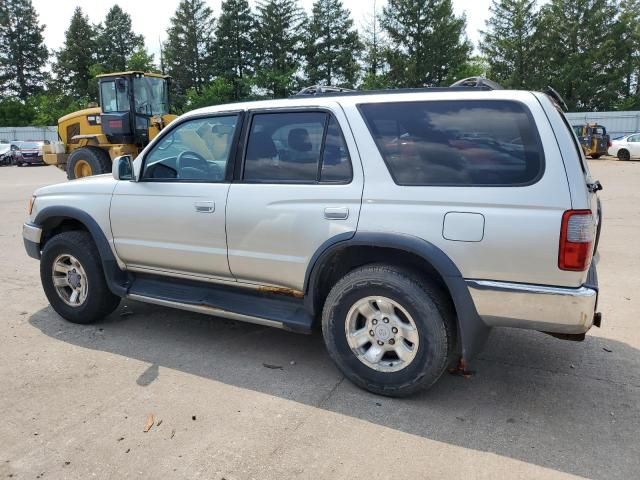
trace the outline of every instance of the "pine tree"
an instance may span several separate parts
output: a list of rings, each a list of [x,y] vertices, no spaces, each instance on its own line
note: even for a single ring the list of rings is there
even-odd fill
[[[97,89],[92,81],[93,77],[92,69],[97,59],[96,52],[95,29],[89,22],[88,16],[84,15],[80,7],[76,7],[68,29],[65,33],[65,42],[61,50],[56,53],[56,62],[53,66],[53,70],[56,75],[57,84],[65,94],[76,100],[95,100],[97,95]]]
[[[301,61],[303,50],[303,27],[306,21],[306,15],[295,0],[270,0],[258,4],[258,29],[256,33],[255,49],[258,54],[256,66],[256,84],[265,90],[269,96],[276,98],[290,95],[299,82],[298,74],[301,67]]]
[[[390,42],[390,47],[387,51],[387,60],[390,67],[389,78],[398,87],[440,86],[448,78],[467,60],[471,47],[465,35],[466,18],[454,16],[451,0],[389,0],[383,11],[381,23],[387,34]]]
[[[239,100],[249,95],[250,91],[250,78],[253,74],[256,53],[253,45],[256,28],[256,23],[247,0],[227,0],[222,2],[221,13],[218,19],[215,35],[216,39],[214,44],[215,58],[215,69],[217,74],[233,85],[233,100]]]
[[[533,40],[536,0],[493,0],[490,10],[491,17],[486,22],[487,30],[482,32],[483,39],[481,45],[481,49],[488,61],[492,74],[492,79],[500,83],[507,88],[523,89],[527,87],[530,76],[530,62],[534,53],[534,47]]]
[[[549,85],[556,89],[564,99],[570,111],[608,110],[612,108],[623,95],[624,83],[620,67],[624,62],[617,47],[620,41],[616,36],[615,22],[616,14],[615,7],[607,0],[553,0],[542,7],[536,21],[534,40],[534,50],[536,54],[529,67],[533,77],[534,88],[543,88]]]
[[[378,12],[375,0],[373,1],[373,12],[362,27],[363,47],[363,60],[364,74],[361,87],[365,89],[378,89],[387,87],[388,83],[385,75],[387,68],[385,57],[385,53],[387,48],[386,43],[380,23]]]
[[[623,64],[624,82],[624,94],[625,98],[623,108],[640,108],[640,0],[622,0],[619,8],[620,16],[617,25],[618,38],[621,40],[620,45],[621,50],[620,57],[625,60]]]
[[[313,4],[312,15],[308,24],[305,51],[306,59],[305,72],[310,84],[318,84],[333,85],[351,88],[355,85],[360,69],[358,62],[363,46],[359,39],[358,32],[354,29],[349,10],[345,9],[341,0],[318,0]]]
[[[43,33],[44,25],[40,25],[37,14],[30,0],[1,0],[0,5],[0,94],[5,97],[16,96],[24,101],[30,96],[42,90],[46,76],[44,70],[49,54],[44,44]]]
[[[179,5],[171,21],[163,54],[163,60],[168,74],[172,76],[176,103],[180,105],[184,102],[186,93],[189,89],[194,89],[197,94],[201,93],[204,86],[211,81],[213,74],[213,42],[214,22],[213,11],[207,6],[203,0],[181,0]]]
[[[116,4],[108,12],[105,19],[104,26],[100,26],[98,30],[97,44],[98,60],[105,72],[117,72],[124,71],[131,56],[136,50],[144,47],[144,39],[142,35],[138,35],[133,32],[131,18],[129,14],[124,11]]]

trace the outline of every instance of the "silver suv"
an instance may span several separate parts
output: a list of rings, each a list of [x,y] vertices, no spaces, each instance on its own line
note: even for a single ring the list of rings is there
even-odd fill
[[[41,188],[33,196],[23,234],[27,253],[40,260],[42,286],[54,310],[71,322],[89,323],[108,315],[125,298],[307,333],[320,325],[329,354],[345,375],[358,385],[378,394],[401,396],[432,385],[449,365],[464,366],[481,348],[491,327],[507,326],[541,331],[578,341],[600,317],[596,312],[598,289],[593,259],[599,228],[598,182],[592,179],[577,139],[553,97],[543,93],[463,87],[414,91],[318,94],[279,100],[215,106],[186,113],[163,131],[135,160],[122,156],[114,161],[113,173]]]

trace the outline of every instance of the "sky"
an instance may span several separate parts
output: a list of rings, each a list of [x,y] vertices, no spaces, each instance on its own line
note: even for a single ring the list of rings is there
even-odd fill
[[[147,48],[158,60],[159,44],[165,39],[170,20],[180,0],[32,0],[41,22],[46,25],[44,33],[46,46],[50,49],[59,49],[64,41],[64,34],[69,25],[70,19],[76,6],[80,6],[93,24],[102,22],[111,6],[116,3],[132,16],[133,31],[144,35]],[[491,0],[453,0],[456,15],[465,13],[467,20],[467,37],[477,46],[481,31],[485,26],[485,21],[488,17]],[[351,10],[356,26],[361,26],[372,13],[374,8],[374,0],[343,0],[345,6]],[[206,0],[216,16],[220,13],[221,0]],[[300,0],[300,4],[310,13],[314,0]],[[376,0],[377,8],[380,12],[385,0]],[[251,5],[255,6],[255,0],[249,0]]]

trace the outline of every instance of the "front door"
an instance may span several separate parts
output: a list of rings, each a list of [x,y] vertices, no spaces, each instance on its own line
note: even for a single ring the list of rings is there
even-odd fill
[[[256,111],[251,114],[248,137],[242,167],[238,176],[230,188],[227,209],[227,232],[230,270],[238,281],[282,286],[302,290],[307,267],[313,255],[327,240],[340,234],[351,235],[355,233],[359,216],[363,184],[363,174],[353,137],[339,126],[347,124],[344,115],[337,107],[333,112],[326,110],[308,110]]]
[[[226,201],[230,183],[231,165],[229,161],[239,126],[239,114],[198,117],[186,120],[171,128],[144,156],[138,182],[121,181],[115,188],[110,211],[112,231],[116,251],[129,269],[179,273],[218,278],[228,278],[230,274],[228,265],[225,226]]]

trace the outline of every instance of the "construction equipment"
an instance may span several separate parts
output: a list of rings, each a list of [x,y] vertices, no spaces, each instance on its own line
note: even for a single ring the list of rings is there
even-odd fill
[[[611,145],[610,135],[608,135],[605,127],[596,123],[592,124],[587,123],[583,125],[573,125],[573,128],[579,140],[585,155],[595,159],[597,159],[604,155],[607,155],[608,149]]]
[[[134,71],[98,75],[100,99],[100,107],[88,108],[71,113],[58,120],[58,135],[60,141],[44,147],[44,162],[56,166],[66,171],[69,179],[111,172],[111,160],[125,154],[136,156],[163,128],[178,116],[169,114],[168,90],[170,77],[164,75]]]

